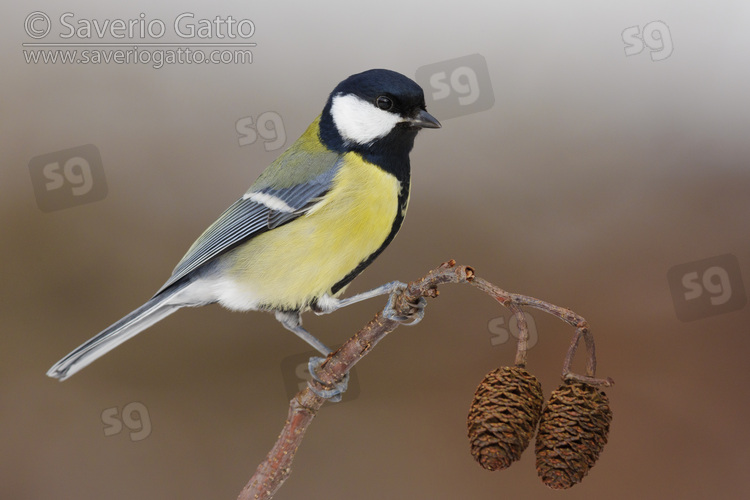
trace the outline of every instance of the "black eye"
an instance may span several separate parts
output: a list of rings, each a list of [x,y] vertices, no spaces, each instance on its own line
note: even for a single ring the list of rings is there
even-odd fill
[[[377,107],[383,110],[390,110],[393,106],[393,102],[389,97],[385,96],[381,96],[377,97],[376,102]]]

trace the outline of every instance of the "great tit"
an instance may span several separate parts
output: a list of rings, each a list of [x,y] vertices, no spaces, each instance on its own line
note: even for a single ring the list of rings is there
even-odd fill
[[[325,355],[331,351],[302,327],[301,313],[310,309],[321,315],[363,299],[393,291],[393,283],[347,299],[337,299],[347,285],[383,251],[400,229],[408,204],[410,192],[410,152],[419,129],[441,127],[440,123],[426,111],[423,92],[419,85],[403,75],[386,69],[374,69],[347,77],[333,89],[321,113],[301,137],[265,170],[242,197],[233,204],[194,242],[164,285],[149,301],[83,344],[52,366],[46,375],[63,380],[138,333],[182,307],[219,303],[230,310],[257,310],[274,312],[278,321]]]

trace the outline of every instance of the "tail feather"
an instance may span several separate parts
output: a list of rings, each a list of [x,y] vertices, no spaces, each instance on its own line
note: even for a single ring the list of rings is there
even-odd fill
[[[169,299],[182,287],[178,286],[164,291],[81,345],[52,366],[47,373],[48,377],[57,378],[62,381],[69,377],[105,354],[180,308],[181,304],[170,303]]]

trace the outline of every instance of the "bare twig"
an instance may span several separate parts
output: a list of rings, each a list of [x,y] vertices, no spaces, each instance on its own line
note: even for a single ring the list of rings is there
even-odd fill
[[[271,499],[291,473],[291,464],[307,429],[326,400],[311,390],[310,384],[319,389],[329,388],[342,380],[355,364],[371,351],[380,340],[400,325],[397,321],[385,318],[380,311],[371,321],[335,351],[330,354],[317,370],[316,376],[320,382],[311,379],[306,388],[299,392],[290,403],[286,424],[273,447],[240,494],[237,500],[250,500]],[[453,283],[469,283],[493,297],[516,316],[520,332],[515,364],[525,366],[528,347],[528,327],[522,306],[538,309],[553,315],[577,329],[567,354],[563,368],[563,377],[576,379],[599,385],[611,385],[611,379],[595,379],[596,362],[593,337],[585,320],[570,310],[531,297],[507,292],[484,280],[475,276],[472,267],[456,265],[455,261],[451,260],[432,270],[419,280],[409,283],[406,289],[395,298],[394,305],[397,314],[407,316],[413,312],[413,305],[422,297],[438,297],[438,285]],[[581,336],[583,337],[589,354],[586,375],[576,375],[569,370]]]
[[[478,277],[470,283],[491,296],[516,315],[520,332],[515,364],[519,366],[525,366],[528,334],[528,329],[521,306],[525,306],[543,311],[556,317],[574,327],[576,331],[564,362],[562,376],[567,379],[574,379],[586,382],[590,384],[609,386],[614,384],[611,378],[601,379],[595,378],[596,366],[595,344],[587,320],[570,310],[532,297],[508,292]],[[575,374],[570,369],[579,341],[583,336],[588,352],[586,375]]]

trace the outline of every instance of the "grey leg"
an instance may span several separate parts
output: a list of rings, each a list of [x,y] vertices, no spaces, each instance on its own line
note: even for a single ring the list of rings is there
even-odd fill
[[[327,314],[352,304],[356,303],[379,296],[389,294],[389,299],[384,310],[384,317],[409,325],[413,325],[421,321],[424,315],[424,308],[426,305],[426,300],[422,296],[417,304],[413,304],[415,312],[408,316],[400,316],[396,314],[393,306],[393,302],[396,293],[405,289],[406,284],[398,281],[394,281],[368,291],[343,299],[338,299],[327,296],[322,297],[317,304],[316,314]]]
[[[301,316],[299,312],[287,312],[277,311],[275,314],[276,319],[287,329],[291,331],[319,352],[325,356],[326,356],[332,351],[315,337],[301,326]]]
[[[328,347],[301,326],[301,313],[276,311],[275,315],[276,319],[286,328],[305,341],[324,356],[326,356],[332,351]],[[323,383],[317,376],[316,371],[326,358],[324,357],[311,357],[308,363],[308,368],[309,372],[314,379],[323,385],[330,388],[322,390],[309,383],[307,384],[313,392],[322,397],[332,402],[337,402],[341,401],[342,395],[347,389],[348,381],[348,375],[340,382],[332,386]]]

